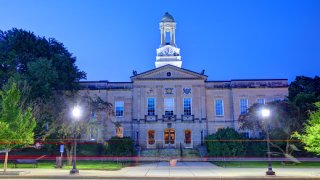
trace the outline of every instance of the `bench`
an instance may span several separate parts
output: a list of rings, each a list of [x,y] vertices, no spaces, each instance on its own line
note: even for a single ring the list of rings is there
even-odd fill
[[[32,164],[34,168],[38,167],[38,160],[39,160],[45,157],[47,155],[44,155],[40,157],[35,159],[16,159],[14,162],[14,167],[17,168],[17,164]]]
[[[17,168],[17,164],[33,164],[34,169],[36,167],[38,167],[38,160],[34,159],[16,159],[14,162],[14,167]]]

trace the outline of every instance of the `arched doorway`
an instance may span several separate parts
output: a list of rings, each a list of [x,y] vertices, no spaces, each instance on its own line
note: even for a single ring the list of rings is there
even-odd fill
[[[167,128],[169,129],[165,129],[164,132],[164,147],[175,147],[175,130],[171,128]]]

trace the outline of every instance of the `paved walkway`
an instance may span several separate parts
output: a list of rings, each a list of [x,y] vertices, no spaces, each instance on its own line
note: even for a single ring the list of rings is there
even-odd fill
[[[85,179],[100,178],[153,178],[161,177],[166,178],[203,178],[226,179],[235,179],[239,178],[244,179],[257,179],[270,178],[265,176],[266,168],[221,168],[207,162],[178,162],[176,167],[171,167],[168,162],[162,162],[158,163],[145,164],[133,167],[127,167],[117,171],[109,171],[87,170],[80,170],[80,175],[74,176],[69,175],[69,170],[55,169],[10,169],[10,171],[29,171],[30,173],[22,176],[25,178],[59,178],[63,179],[72,178],[81,178]],[[290,179],[320,179],[320,168],[276,168],[275,171],[277,175],[276,177],[283,179],[285,178]],[[0,174],[0,178],[4,178],[6,177]]]

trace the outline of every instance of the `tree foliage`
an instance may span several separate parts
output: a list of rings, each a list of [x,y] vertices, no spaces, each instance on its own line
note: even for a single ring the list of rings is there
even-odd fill
[[[304,147],[307,151],[315,153],[319,155],[320,155],[320,102],[318,102],[314,104],[317,108],[317,110],[313,112],[310,112],[308,121],[304,128],[304,132],[302,133],[295,132],[294,137],[296,137],[300,140],[305,144],[305,147]]]
[[[288,97],[289,101],[296,105],[296,106],[300,108],[300,115],[302,116],[304,120],[307,120],[309,111],[313,111],[316,110],[315,102],[320,101],[320,77],[316,76],[313,78],[302,76],[297,76],[295,80],[296,81],[291,82],[290,86],[289,87],[289,95]]]
[[[0,31],[0,88],[6,83],[16,83],[22,94],[21,105],[25,107],[31,106],[33,110],[33,115],[37,118],[36,138],[40,137],[44,135],[43,131],[48,123],[53,124],[56,119],[58,114],[62,111],[64,107],[60,105],[59,99],[63,96],[65,92],[74,93],[79,89],[79,80],[85,78],[86,74],[75,65],[76,58],[64,47],[64,45],[53,38],[40,37],[29,31],[14,28],[7,31]]]
[[[27,81],[28,85],[31,86],[30,96],[33,100],[38,97],[47,98],[55,91],[73,90],[78,88],[78,81],[86,77],[85,73],[79,70],[75,64],[76,58],[65,48],[63,44],[52,38],[47,39],[43,37],[36,36],[34,33],[20,29],[13,28],[12,30],[6,31],[0,31],[0,60],[1,64],[0,69],[0,87],[12,77],[22,81]]]
[[[296,146],[290,141],[292,133],[301,129],[301,123],[303,122],[303,118],[301,117],[299,108],[293,104],[287,101],[275,101],[264,105],[262,104],[255,104],[248,109],[248,113],[239,116],[240,129],[245,130],[251,130],[254,132],[266,132],[266,128],[269,128],[270,140],[276,140],[278,141],[271,141],[270,144],[286,157],[293,159],[292,153],[297,150]],[[269,109],[271,113],[269,117],[264,119],[261,114],[261,110],[264,108]]]
[[[70,164],[72,159],[73,141],[74,132],[76,127],[77,138],[84,141],[88,141],[92,140],[87,135],[94,134],[98,135],[99,131],[101,136],[96,136],[94,140],[101,143],[104,142],[104,136],[103,136],[106,125],[106,119],[112,111],[112,104],[109,103],[100,98],[99,96],[85,91],[83,91],[76,94],[68,92],[55,98],[54,104],[59,104],[58,108],[51,109],[52,112],[56,113],[54,121],[50,124],[50,128],[47,129],[43,128],[43,139],[50,141],[55,140],[56,144],[64,144],[66,150],[68,161]],[[75,105],[79,105],[81,109],[81,116],[77,121],[71,116],[72,109]],[[51,108],[51,105],[47,106]]]
[[[208,151],[208,155],[211,156],[243,156],[245,151],[245,144],[242,140],[245,138],[235,130],[232,128],[222,128],[224,129],[220,129],[214,134],[210,135],[206,137],[205,141]]]
[[[26,110],[22,109],[20,102],[21,97],[21,93],[14,83],[9,86],[4,86],[2,91],[0,91],[0,99],[1,103],[0,110],[0,129],[1,127],[0,136],[1,141],[0,145],[0,149],[4,149],[6,153],[4,164],[4,171],[6,171],[7,164],[8,154],[12,149],[29,145],[34,143],[34,135],[33,131],[36,125],[35,117],[33,117],[31,108],[29,106]]]

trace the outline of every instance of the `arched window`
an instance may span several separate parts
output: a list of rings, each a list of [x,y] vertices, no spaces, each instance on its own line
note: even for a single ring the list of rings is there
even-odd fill
[[[185,130],[184,133],[184,140],[185,144],[191,144],[192,138],[191,136],[192,134],[191,130]]]
[[[151,145],[155,144],[155,131],[153,130],[149,130],[148,133],[148,144]]]

